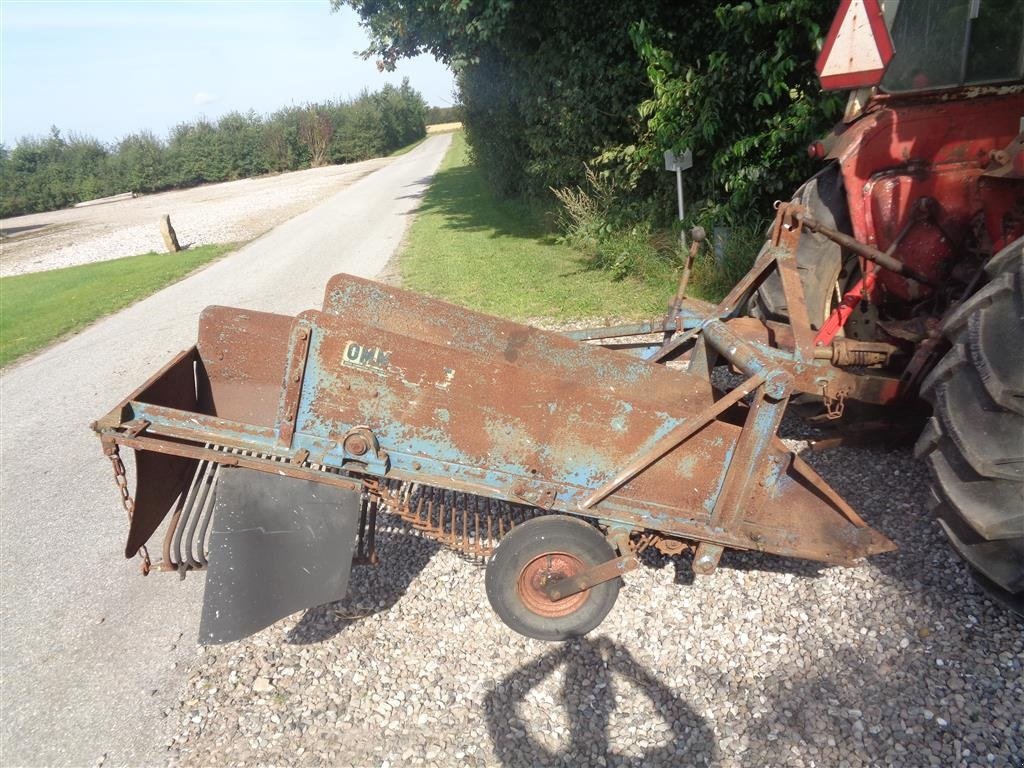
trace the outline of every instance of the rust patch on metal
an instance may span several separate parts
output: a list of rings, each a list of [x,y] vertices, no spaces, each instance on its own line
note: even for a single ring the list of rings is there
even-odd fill
[[[550,618],[564,617],[576,611],[586,602],[590,595],[589,590],[581,591],[560,599],[550,597],[546,588],[551,584],[569,580],[586,570],[586,564],[571,554],[556,551],[538,556],[525,565],[517,580],[517,591],[525,606],[535,614]]]

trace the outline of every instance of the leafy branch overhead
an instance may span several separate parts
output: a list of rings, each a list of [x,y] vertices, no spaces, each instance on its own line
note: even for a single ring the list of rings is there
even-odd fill
[[[592,164],[616,193],[618,214],[625,220],[666,220],[673,210],[671,186],[660,172],[662,151],[687,146],[694,150],[694,170],[688,174],[706,215],[729,219],[767,212],[771,200],[784,195],[812,170],[803,148],[828,128],[840,112],[837,98],[819,91],[812,64],[837,3],[806,0],[735,2],[700,0],[683,4],[666,0],[626,0],[583,3],[528,3],[511,0],[435,0],[414,4],[390,0],[332,0],[336,8],[347,4],[359,13],[372,41],[364,55],[376,57],[383,67],[393,67],[400,58],[426,52],[451,65],[457,74],[468,137],[476,160],[494,188],[502,194],[545,197],[550,189],[586,184],[586,167]]]

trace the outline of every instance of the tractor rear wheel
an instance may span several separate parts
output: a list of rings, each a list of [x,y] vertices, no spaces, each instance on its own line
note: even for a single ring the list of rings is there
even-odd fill
[[[823,235],[805,230],[801,236],[796,255],[797,266],[804,292],[809,321],[815,330],[819,329],[830,313],[843,263],[843,255],[840,246]],[[803,205],[817,222],[848,234],[851,228],[844,186],[838,165],[832,163],[802,185],[793,196],[793,201]],[[789,311],[778,270],[770,272],[748,301],[747,310],[749,314],[762,320],[788,321]],[[762,252],[769,246],[766,241]]]
[[[994,256],[985,268],[991,281],[950,315],[941,329],[952,346],[923,384],[920,392],[934,410],[917,444],[916,452],[930,467],[935,508],[939,522],[957,552],[966,560],[987,592],[1017,612],[1024,614],[1024,286],[1024,237]]]

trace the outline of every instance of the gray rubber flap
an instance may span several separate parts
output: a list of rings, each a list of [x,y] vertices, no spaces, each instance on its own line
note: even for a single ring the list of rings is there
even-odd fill
[[[360,492],[303,480],[246,469],[224,467],[218,483],[209,546],[209,563],[199,635],[201,643],[216,644],[242,639],[297,611],[341,599],[346,593],[359,520]]]

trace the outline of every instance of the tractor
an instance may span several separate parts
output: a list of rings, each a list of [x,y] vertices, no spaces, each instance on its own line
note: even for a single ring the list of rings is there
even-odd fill
[[[823,87],[853,89],[842,122],[807,151],[825,164],[794,196],[808,217],[795,257],[805,300],[803,308],[789,306],[778,271],[769,274],[748,299],[747,312],[770,326],[805,311],[818,348],[840,341],[851,353],[837,364],[892,375],[894,385],[874,401],[909,410],[920,397],[932,408],[915,450],[930,468],[932,503],[943,531],[985,588],[1020,611],[1024,597],[1024,294],[1022,288],[1024,217],[1024,5],[1016,0],[905,0],[884,3],[843,1],[817,66]],[[825,400],[835,403],[856,392],[828,392]]]

